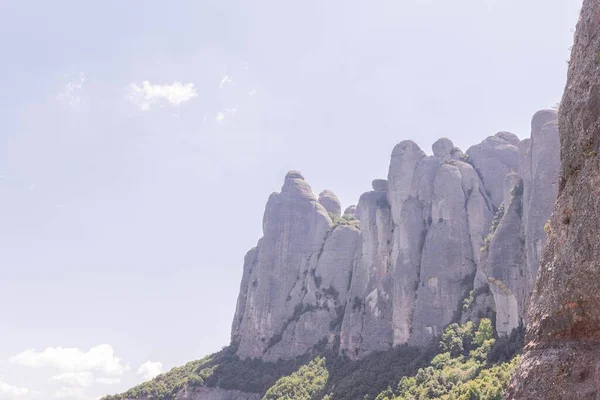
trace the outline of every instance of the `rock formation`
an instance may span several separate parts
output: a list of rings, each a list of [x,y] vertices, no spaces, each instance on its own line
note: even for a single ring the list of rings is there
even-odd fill
[[[329,190],[322,192],[317,199],[300,173],[293,170],[287,174],[281,192],[272,194],[267,204],[263,221],[263,236],[255,248],[246,255],[240,293],[232,330],[232,342],[241,358],[260,358],[269,361],[301,355],[317,345],[324,345],[356,358],[403,343],[424,345],[440,334],[445,326],[462,318],[476,319],[497,310],[497,332],[507,334],[525,320],[529,297],[539,264],[539,252],[546,235],[544,227],[557,191],[559,145],[555,112],[546,110],[536,114],[532,121],[531,139],[521,141],[512,133],[500,132],[463,152],[447,138],[440,139],[432,145],[433,155],[428,156],[413,141],[403,141],[393,149],[387,180],[375,179],[372,183],[373,190],[362,195],[357,206],[348,207],[342,216],[340,200]]]
[[[600,46],[600,3],[596,0],[585,0],[575,36],[565,93],[560,108],[559,124],[561,149],[561,163],[558,198],[548,225],[548,239],[542,254],[539,274],[532,297],[530,311],[531,319],[528,327],[526,351],[516,369],[506,399],[596,399],[600,397],[600,294],[597,286],[600,279],[600,222],[600,168],[598,155],[600,140],[600,72],[598,58]],[[548,153],[540,152],[532,163],[532,169],[545,169]],[[540,245],[536,241],[528,251],[538,253]],[[552,128],[546,123],[540,131],[546,133]],[[533,220],[542,216],[530,215]]]
[[[335,321],[341,321],[351,272],[359,238],[359,229],[350,225],[335,225],[324,207],[317,201],[310,187],[299,172],[292,171],[287,174],[281,193],[272,193],[267,204],[263,221],[263,236],[256,247],[246,255],[240,294],[232,329],[232,342],[239,345],[238,356],[243,357],[261,357],[265,360],[294,357],[303,354],[324,339],[328,341]]]
[[[325,190],[319,194],[318,202],[324,207],[326,211],[332,214],[339,216],[341,215],[341,204],[337,196],[330,190]]]
[[[529,299],[537,275],[541,246],[546,237],[544,227],[549,216],[558,191],[559,150],[560,146],[557,124],[557,112],[553,110],[542,110],[533,116],[531,138],[519,143],[517,163],[519,172],[505,175],[501,196],[502,205],[498,212],[498,217],[492,228],[485,251],[487,255],[482,265],[496,304],[496,328],[498,332],[508,334],[522,322],[526,322]],[[499,179],[488,172],[488,179]]]

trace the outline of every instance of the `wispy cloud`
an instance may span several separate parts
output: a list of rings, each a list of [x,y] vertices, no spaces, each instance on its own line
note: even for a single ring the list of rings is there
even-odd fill
[[[226,118],[232,117],[235,115],[237,111],[239,106],[235,106],[237,107],[230,108],[226,108],[221,111],[216,115],[215,119],[217,123],[222,123],[224,122]]]
[[[140,87],[135,83],[130,83],[125,90],[125,97],[129,100],[142,111],[150,110],[152,107],[168,105],[177,106],[190,100],[197,96],[196,90],[193,83],[184,84],[180,82],[175,82],[171,84],[160,85],[158,84],[152,84],[148,81],[143,81]]]
[[[81,92],[84,84],[86,80],[85,74],[83,72],[79,74],[78,78],[74,80],[67,83],[60,92],[56,95],[56,99],[68,105],[72,110],[78,111],[80,106],[81,100]]]
[[[162,373],[163,366],[161,362],[155,362],[147,361],[139,367],[137,371],[137,375],[141,377],[145,380],[149,380],[153,378]]]
[[[113,385],[121,383],[119,378],[115,378],[99,377],[101,378],[96,378],[95,381],[97,383],[105,385]]]
[[[87,400],[88,398],[85,393],[84,389],[79,387],[62,387],[54,393],[53,398],[56,399],[64,399],[83,400]]]
[[[38,352],[34,349],[30,349],[16,355],[10,359],[10,363],[31,367],[53,367],[66,372],[75,372],[98,371],[110,376],[119,375],[128,370],[129,366],[123,362],[123,360],[115,356],[113,348],[107,344],[93,347],[87,351],[83,351],[77,348],[50,347]]]
[[[220,88],[222,88],[228,85],[233,85],[233,81],[231,77],[232,76],[224,75],[220,82],[219,87]]]
[[[87,372],[65,372],[54,376],[50,378],[50,382],[62,385],[74,387],[87,387],[91,385],[93,381],[93,373],[85,371]]]
[[[13,386],[3,382],[0,382],[0,399],[8,399],[13,400],[15,397],[24,395],[28,394],[28,390],[24,388],[19,388],[15,386]]]

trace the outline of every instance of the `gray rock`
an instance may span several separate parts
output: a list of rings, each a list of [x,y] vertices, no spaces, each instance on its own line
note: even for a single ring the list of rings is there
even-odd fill
[[[538,272],[542,249],[547,237],[544,227],[550,217],[555,200],[558,194],[558,181],[560,165],[560,143],[557,114],[555,110],[542,110],[534,115],[532,122],[531,144],[527,153],[525,163],[527,167],[522,174],[530,179],[524,179],[524,189],[525,201],[523,205],[524,211],[524,233],[526,245],[526,260],[527,260],[525,297],[522,301],[524,317],[528,317],[526,311],[529,305],[529,297],[532,291]]]
[[[318,202],[324,207],[326,211],[335,215],[340,216],[341,214],[341,204],[337,196],[330,190],[325,190],[319,194]]]
[[[505,193],[508,193],[503,205],[504,215],[495,231],[491,233],[493,237],[490,243],[485,265],[490,289],[493,295],[496,307],[496,329],[499,334],[509,335],[513,329],[518,327],[523,316],[522,307],[518,300],[523,300],[526,283],[523,277],[525,265],[524,254],[524,242],[522,224],[522,195],[514,190],[522,185],[519,177],[515,174],[508,174],[505,183]]]
[[[413,176],[419,163],[426,155],[415,142],[407,140],[402,142],[395,146],[392,153],[391,158],[388,175],[388,200],[391,205],[394,223],[399,225],[403,203],[412,192],[413,196],[417,189],[418,183],[413,181]]]
[[[327,214],[340,215],[339,200],[329,190],[321,193],[317,202],[308,184],[299,172],[293,171],[287,174],[281,193],[272,194],[265,210],[263,239],[246,257],[240,293],[232,330],[232,341],[238,344],[239,357],[257,357],[270,361],[303,355],[318,343],[326,342],[331,348],[339,341],[341,352],[354,359],[404,343],[425,345],[451,322],[497,310],[498,333],[507,334],[526,318],[526,308],[537,265],[535,252],[543,238],[543,226],[555,193],[558,160],[556,124],[545,110],[534,117],[532,139],[521,141],[511,133],[501,132],[470,148],[466,156],[445,137],[433,144],[434,156],[427,156],[413,141],[402,141],[392,152],[387,180],[373,180],[373,191],[362,194],[358,206],[345,209],[345,219],[332,221]],[[495,211],[502,205],[506,209],[503,217],[498,219],[496,231],[485,244]],[[472,303],[461,315],[463,300],[473,295]],[[353,218],[360,220],[360,226],[347,222]]]
[[[519,164],[519,152],[518,148],[515,144],[514,135],[507,132],[501,132],[493,136],[489,137],[477,145],[473,146],[467,150],[467,154],[471,163],[475,168],[481,177],[485,189],[489,194],[495,209],[499,207],[503,200],[503,185],[504,177],[509,173],[514,172],[518,172]]]
[[[388,184],[387,180],[381,179],[376,179],[372,181],[372,184],[373,190],[378,191],[384,192],[388,190]]]
[[[439,138],[432,146],[433,154],[437,157],[442,158],[450,156],[455,148],[453,143],[450,139],[446,138]]]
[[[344,215],[355,216],[356,212],[356,205],[351,205],[346,208],[344,212]]]
[[[468,203],[468,192],[463,191],[463,178],[459,162],[453,161],[454,164],[442,163],[436,173],[431,202],[431,224],[427,231],[422,252],[419,280],[412,323],[412,332],[409,342],[414,344],[423,345],[442,332],[443,328],[452,321],[464,298],[470,292],[477,266],[473,258],[473,250],[469,234],[466,204]],[[473,186],[469,192],[473,194]]]
[[[392,239],[392,225],[390,205],[387,200],[387,192],[373,191],[362,194],[357,207],[357,216],[360,220],[361,230],[361,239],[356,262],[353,272],[340,334],[340,351],[352,358],[358,358],[375,351],[388,350],[392,344],[392,337],[391,318],[392,310],[390,298],[391,293],[390,254]]]
[[[495,136],[517,147],[518,147],[521,141],[520,140],[517,135],[514,134],[510,132],[502,131],[498,132]]]
[[[350,226],[337,226],[329,234],[322,248],[319,252],[316,268],[310,271],[304,280],[305,294],[302,300],[302,312],[294,318],[289,319],[290,323],[286,327],[281,336],[281,340],[272,346],[262,358],[269,361],[293,358],[304,354],[324,339],[332,347],[335,341],[335,336],[339,334],[344,313],[350,280],[360,239],[360,232],[357,228]]]
[[[246,288],[246,293],[240,293],[232,337],[236,339],[239,345],[237,354],[242,358],[253,357],[261,357],[270,358],[266,354],[278,341],[297,314],[304,309],[303,301],[308,289],[306,280],[310,277],[310,271],[317,268],[318,257],[333,224],[326,211],[317,201],[308,184],[298,172],[289,172],[286,177],[281,193],[275,193],[271,195],[267,204],[263,220],[263,237],[256,249],[247,256],[248,268],[243,279],[242,290]]]

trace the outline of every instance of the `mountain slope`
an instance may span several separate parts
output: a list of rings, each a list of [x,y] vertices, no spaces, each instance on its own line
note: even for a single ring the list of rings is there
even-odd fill
[[[186,400],[253,400],[261,398],[280,378],[288,376],[318,356],[324,357],[329,380],[321,395],[334,399],[374,398],[388,387],[390,396],[404,395],[395,389],[401,378],[416,375],[421,367],[428,371],[430,361],[441,354],[437,342],[448,326],[460,322],[472,327],[485,317],[492,320],[496,341],[491,353],[514,354],[523,324],[537,270],[540,250],[547,233],[543,230],[558,188],[558,135],[555,110],[542,110],[533,116],[531,138],[521,141],[513,134],[500,132],[463,152],[444,137],[433,144],[433,155],[428,156],[412,141],[402,141],[392,151],[388,180],[374,179],[373,190],[363,194],[356,206],[350,206],[341,214],[342,206],[333,192],[327,190],[316,197],[300,172],[290,170],[280,191],[270,195],[263,219],[263,236],[245,258],[236,312],[232,322],[231,346],[207,358],[175,369],[121,395],[105,398],[109,400],[125,399]],[[472,360],[469,352],[462,359],[448,358],[448,367],[469,370],[464,382],[506,376],[507,366],[485,372],[500,361],[487,356]]]

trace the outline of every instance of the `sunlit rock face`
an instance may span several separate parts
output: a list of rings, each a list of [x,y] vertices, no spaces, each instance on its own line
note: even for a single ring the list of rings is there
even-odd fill
[[[360,358],[372,352],[387,350],[398,344],[426,345],[449,324],[458,320],[473,319],[496,312],[497,329],[500,334],[508,334],[526,320],[526,311],[538,267],[540,250],[546,234],[544,228],[557,192],[559,145],[555,111],[545,110],[533,116],[531,138],[521,141],[512,133],[500,132],[463,152],[449,138],[441,138],[432,145],[432,155],[427,155],[413,140],[402,141],[392,150],[387,179],[372,180],[372,190],[363,194],[357,205],[347,207],[342,215],[342,203],[332,191],[326,190],[316,197],[301,173],[292,170],[287,174],[281,192],[272,194],[267,204],[263,222],[263,236],[246,257],[239,298],[232,330],[232,340],[241,358],[259,358],[269,361],[302,355],[316,346],[324,346],[353,358]]]

